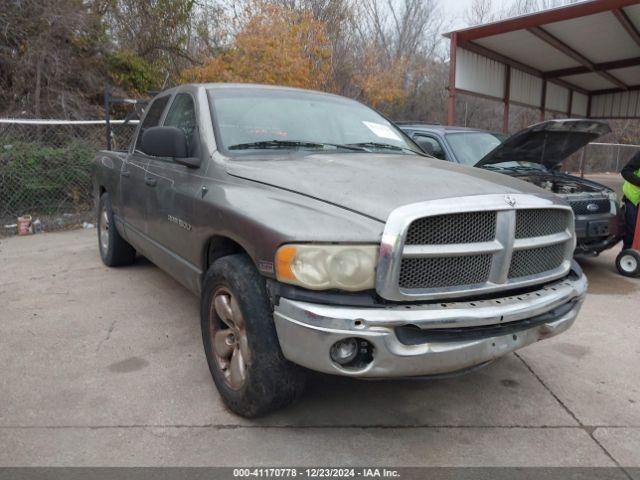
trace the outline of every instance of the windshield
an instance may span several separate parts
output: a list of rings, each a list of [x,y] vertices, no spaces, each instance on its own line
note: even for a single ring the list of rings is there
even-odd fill
[[[486,155],[502,143],[507,138],[503,135],[489,132],[460,132],[456,133],[450,133],[446,135],[447,140],[457,160],[463,164],[473,166]]]
[[[319,93],[282,89],[235,87],[208,90],[217,126],[218,141],[224,149],[238,153],[272,149],[315,150],[391,153],[416,153],[416,147],[402,135],[397,128],[373,110],[355,101],[340,97]]]

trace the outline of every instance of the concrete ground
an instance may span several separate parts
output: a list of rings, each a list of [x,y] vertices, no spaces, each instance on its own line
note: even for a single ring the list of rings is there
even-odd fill
[[[582,263],[590,279],[590,294],[575,326],[566,333],[506,357],[483,370],[450,380],[361,382],[315,374],[302,401],[284,411],[256,421],[242,420],[225,410],[211,381],[201,343],[197,299],[152,264],[142,260],[130,267],[110,269],[100,264],[95,230],[6,239],[0,243],[0,466],[139,466],[143,465],[204,466],[274,465],[499,466],[640,466],[640,281],[618,277],[614,267],[615,251]]]

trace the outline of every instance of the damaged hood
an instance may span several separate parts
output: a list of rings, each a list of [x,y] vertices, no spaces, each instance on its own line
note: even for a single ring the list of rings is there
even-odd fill
[[[483,157],[475,166],[480,166],[515,161],[523,161],[541,164],[550,169],[559,164],[581,148],[612,130],[606,122],[578,119],[563,119],[561,120],[551,120],[536,124],[520,131],[507,139],[500,145]]]
[[[522,193],[542,193],[540,189],[530,184],[501,174],[416,155],[359,153],[301,154],[292,153],[284,155],[266,155],[258,159],[229,160],[226,164],[226,172],[235,177],[268,185],[330,203],[384,222],[392,210],[400,206],[413,203],[472,195]]]

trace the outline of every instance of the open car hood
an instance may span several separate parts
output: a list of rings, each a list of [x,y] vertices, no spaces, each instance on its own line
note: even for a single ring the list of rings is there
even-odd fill
[[[607,123],[598,121],[579,119],[561,119],[557,120],[551,120],[536,124],[520,131],[508,138],[501,144],[482,158],[475,166],[514,161],[522,161],[539,163],[548,168],[556,166],[584,146],[612,130]]]

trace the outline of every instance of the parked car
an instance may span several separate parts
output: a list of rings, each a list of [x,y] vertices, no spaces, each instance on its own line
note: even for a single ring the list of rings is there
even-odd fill
[[[570,204],[575,213],[577,241],[575,253],[579,255],[596,255],[618,243],[622,236],[622,217],[620,205],[615,192],[604,185],[582,178],[564,173],[559,170],[562,162],[585,145],[610,131],[607,123],[588,120],[567,119],[546,121],[527,128],[509,137],[502,134],[484,130],[417,123],[401,122],[400,127],[428,154],[440,159],[496,171],[524,180],[559,195]]]
[[[568,330],[579,312],[586,292],[586,279],[572,257],[575,239],[572,209],[558,196],[525,182],[492,172],[450,164],[426,157],[406,135],[374,111],[353,100],[318,92],[278,87],[226,84],[200,84],[175,87],[156,96],[148,107],[128,152],[100,151],[95,160],[94,182],[98,211],[98,245],[102,261],[109,266],[132,264],[138,251],[200,297],[202,336],[207,360],[214,381],[228,408],[247,417],[263,414],[294,401],[303,389],[306,369],[358,378],[380,378],[433,375],[464,371],[487,363],[517,349]]]

